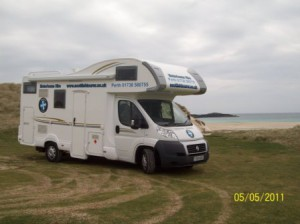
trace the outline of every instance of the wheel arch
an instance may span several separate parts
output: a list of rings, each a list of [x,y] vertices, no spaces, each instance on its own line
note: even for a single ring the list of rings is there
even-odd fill
[[[58,146],[57,142],[50,140],[49,140],[44,143],[44,147],[45,149],[48,145],[52,144],[55,144],[57,148]]]
[[[44,147],[46,148],[48,144],[54,143],[58,147],[59,140],[57,136],[54,134],[50,134],[45,138],[44,143]]]
[[[141,161],[144,148],[145,149],[150,149],[150,150],[154,151],[155,158],[156,164],[160,166],[160,159],[158,151],[153,147],[146,145],[141,145],[136,149],[135,158],[135,163],[139,165],[141,164]]]

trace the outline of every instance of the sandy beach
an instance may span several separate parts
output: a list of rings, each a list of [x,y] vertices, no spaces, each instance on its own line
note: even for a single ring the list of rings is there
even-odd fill
[[[212,123],[206,122],[207,127],[212,131],[216,131],[239,130],[253,130],[272,129],[285,129],[292,128],[295,126],[300,125],[300,122],[253,122],[243,123],[238,122],[226,123],[228,122],[220,123]]]

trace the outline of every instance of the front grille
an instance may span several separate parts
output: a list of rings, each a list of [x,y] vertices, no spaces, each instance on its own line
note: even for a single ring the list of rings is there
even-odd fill
[[[204,143],[201,144],[189,145],[188,144],[187,149],[189,154],[199,153],[207,151],[206,150],[206,144]]]

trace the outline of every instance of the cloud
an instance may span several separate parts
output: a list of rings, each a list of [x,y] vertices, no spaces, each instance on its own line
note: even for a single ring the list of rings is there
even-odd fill
[[[188,97],[185,101],[194,112],[211,111],[237,111],[278,112],[300,111],[300,105],[294,105],[289,100],[300,94],[300,73],[300,44],[299,15],[300,3],[288,0],[244,1],[233,0],[211,1],[177,0],[171,2],[154,0],[150,2],[142,0],[102,1],[57,0],[53,1],[30,0],[26,1],[2,0],[0,6],[0,82],[20,82],[23,75],[31,71],[50,70],[61,70],[68,73],[73,68],[82,68],[99,61],[119,57],[138,57],[196,68],[208,84],[208,94],[196,97],[200,101],[199,105],[192,104],[195,97]],[[282,105],[279,108],[273,100],[275,96]]]

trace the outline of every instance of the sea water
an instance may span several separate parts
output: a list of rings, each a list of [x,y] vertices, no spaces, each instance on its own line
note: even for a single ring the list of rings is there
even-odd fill
[[[300,122],[300,113],[251,113],[247,114],[245,113],[243,114],[235,114],[239,116],[237,117],[228,117],[208,118],[198,118],[201,120],[208,123],[241,123],[262,122],[296,122],[294,123]]]

